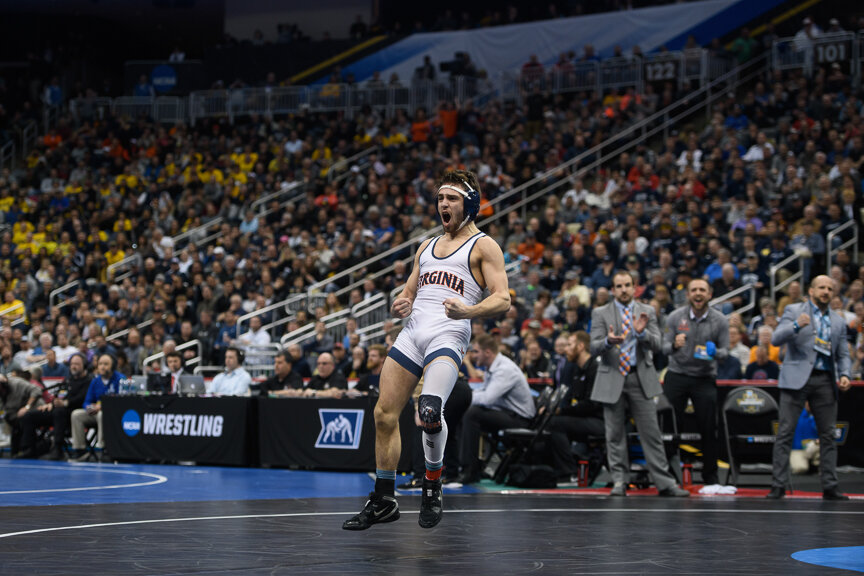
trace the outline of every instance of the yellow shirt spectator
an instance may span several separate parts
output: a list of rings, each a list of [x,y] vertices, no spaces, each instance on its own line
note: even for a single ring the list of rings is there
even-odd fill
[[[12,240],[14,244],[19,244],[27,240],[27,235],[33,232],[35,228],[32,224],[24,220],[18,220],[13,226],[13,236]]]
[[[4,302],[0,306],[0,317],[11,320],[15,320],[24,316],[26,312],[23,302],[15,297],[14,291],[6,291]]]
[[[104,255],[104,256],[109,267],[110,266],[124,259],[126,255],[124,251],[115,247],[108,250]]]

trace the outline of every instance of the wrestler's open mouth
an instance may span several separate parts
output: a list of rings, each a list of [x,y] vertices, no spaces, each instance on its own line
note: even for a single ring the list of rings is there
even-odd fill
[[[449,222],[451,218],[451,214],[446,212],[445,212],[443,213],[442,214],[442,220],[444,224],[449,224]]]

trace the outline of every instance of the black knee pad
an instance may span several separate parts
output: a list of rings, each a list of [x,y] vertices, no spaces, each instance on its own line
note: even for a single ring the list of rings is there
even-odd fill
[[[418,400],[418,413],[424,430],[429,433],[439,433],[442,429],[442,399],[438,396],[433,395],[421,394]]]

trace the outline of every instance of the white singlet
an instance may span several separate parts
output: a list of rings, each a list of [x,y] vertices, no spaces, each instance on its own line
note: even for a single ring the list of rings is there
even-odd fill
[[[455,296],[471,307],[481,301],[483,290],[470,269],[470,255],[477,241],[486,234],[479,232],[446,257],[436,257],[433,250],[441,236],[431,240],[418,258],[419,270],[416,296],[412,305],[412,312],[405,327],[400,333],[389,354],[399,364],[417,376],[421,376],[424,367],[433,359],[442,355],[452,357],[459,367],[469,344],[471,333],[471,321],[467,319],[451,319],[446,316],[443,301]]]

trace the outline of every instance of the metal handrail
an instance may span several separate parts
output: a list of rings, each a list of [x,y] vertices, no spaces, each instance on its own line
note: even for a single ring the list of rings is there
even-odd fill
[[[115,263],[111,264],[107,267],[107,279],[116,281],[118,278],[114,276],[117,270],[135,262],[137,266],[141,266],[142,257],[138,252],[126,257]]]
[[[13,306],[4,310],[0,311],[0,317],[3,317],[13,313],[15,311],[20,309],[24,310],[21,316],[22,317],[26,316],[26,312],[27,312],[25,303],[21,301],[21,303]]]
[[[265,205],[272,200],[295,190],[296,189],[305,187],[305,182],[299,181],[290,183],[287,187],[266,195],[252,202],[249,209],[254,212],[258,206]]]
[[[770,296],[772,301],[776,302],[776,293],[784,288],[792,282],[804,277],[803,276],[804,267],[803,262],[803,255],[799,253],[794,253],[778,263],[771,265],[769,269],[770,291]],[[796,261],[798,262],[799,270],[791,275],[786,279],[777,284],[777,273]]]
[[[187,365],[193,362],[193,361],[198,362],[202,356],[202,343],[197,339],[195,339],[175,347],[175,351],[182,351],[196,346],[198,352],[198,356],[186,362]],[[149,364],[155,360],[160,360],[165,356],[165,352],[159,352],[150,356],[146,357],[142,363],[142,366],[146,368]]]
[[[49,308],[54,308],[57,295],[64,293],[71,288],[77,288],[81,282],[77,281],[74,281],[66,284],[53,290],[49,294]]]
[[[125,336],[130,332],[132,328],[129,328],[116,332],[106,336],[106,341],[110,342],[111,341],[119,339]],[[152,318],[135,325],[136,329],[140,330],[151,325],[156,321]]]
[[[198,365],[193,370],[193,374],[200,374],[206,372],[221,372],[225,370],[225,366],[205,365]]]
[[[316,322],[311,322],[290,333],[283,335],[280,341],[281,346],[284,348],[300,340],[314,332]],[[344,309],[339,311],[322,317],[320,320],[324,322],[326,328],[341,321],[345,322],[352,312],[348,309]]]
[[[5,168],[8,161],[9,167],[11,169],[15,167],[16,147],[13,140],[9,140],[6,144],[0,147],[0,169]]]
[[[37,131],[37,123],[33,120],[29,121],[21,131],[21,137],[22,157],[26,158],[32,148],[35,148],[38,136]]]
[[[748,303],[737,309],[733,310],[730,314],[735,313],[743,314],[756,307],[756,288],[754,284],[749,283],[709,301],[709,306],[714,307],[720,304],[722,304],[742,294],[749,292],[750,296]]]
[[[172,238],[175,248],[179,242],[194,235],[198,232],[205,231],[211,227],[220,225],[224,221],[223,217],[219,216],[201,225],[188,230],[177,235]]]
[[[827,268],[826,273],[830,275],[832,264],[834,257],[839,251],[844,250],[851,245],[853,248],[853,253],[852,262],[858,262],[858,228],[854,220],[850,220],[828,233],[826,237],[827,254],[826,263]],[[840,244],[837,248],[833,248],[833,240],[843,232],[851,227],[853,234],[852,238]]]
[[[396,246],[382,252],[373,257],[314,284],[309,287],[308,292],[310,295],[314,293],[323,291],[325,286],[352,274],[366,267],[371,263],[376,262],[407,248],[412,248],[427,239],[431,233],[412,238]],[[344,288],[338,291],[344,293]]]
[[[367,148],[347,158],[336,160],[328,169],[326,175],[328,183],[333,183],[337,171],[344,171],[351,167],[350,165],[360,159],[375,153],[380,153],[380,147],[376,145]]]

